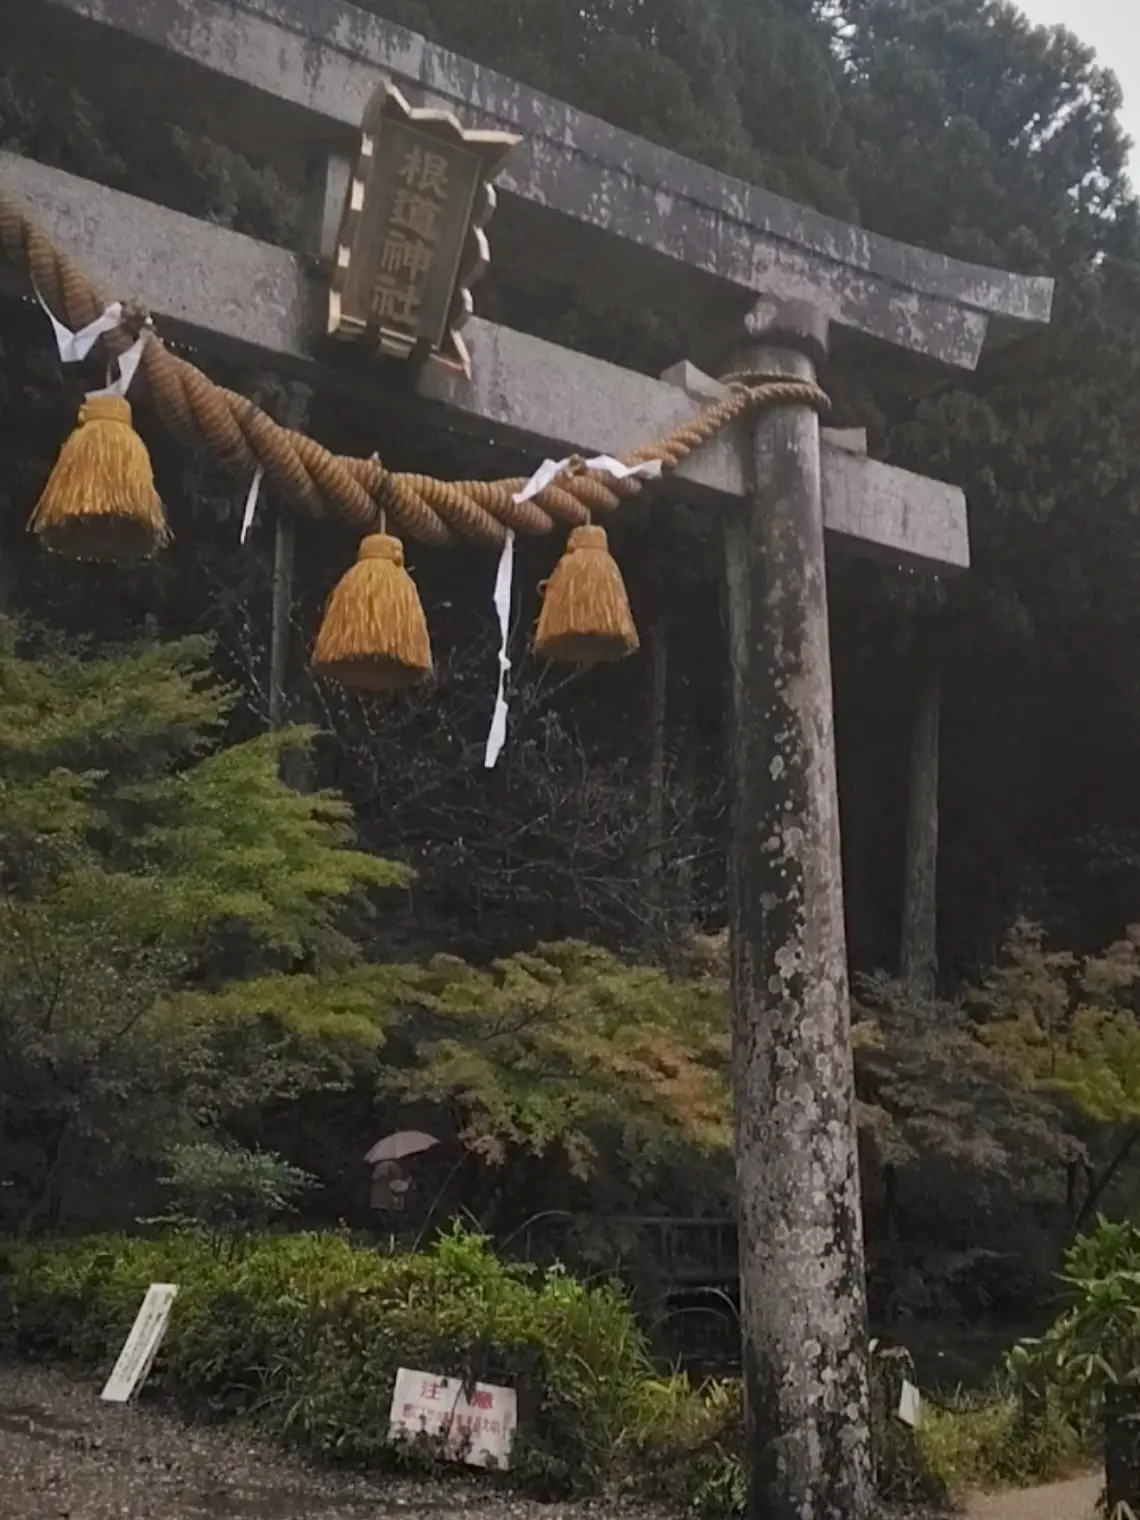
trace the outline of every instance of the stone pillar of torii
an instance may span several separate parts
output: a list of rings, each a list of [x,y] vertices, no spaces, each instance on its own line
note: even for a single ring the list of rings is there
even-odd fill
[[[873,1492],[867,1423],[866,1316],[829,653],[825,545],[947,575],[969,566],[966,504],[958,489],[867,459],[861,435],[821,429],[811,409],[786,406],[736,428],[692,456],[662,488],[724,514],[732,701],[730,905],[736,1153],[750,1514],[765,1520],[868,1520]],[[0,15],[0,55],[84,88],[129,97],[140,114],[209,132],[310,187],[310,255],[326,253],[364,105],[385,77],[422,105],[446,106],[468,125],[518,132],[523,140],[501,177],[495,258],[531,256],[591,282],[604,268],[608,287],[662,310],[684,304],[723,340],[724,370],[815,378],[832,342],[877,340],[921,356],[928,366],[975,368],[986,348],[1050,320],[1053,283],[963,264],[878,237],[687,161],[333,0],[252,0],[6,0]],[[360,394],[360,367],[347,376],[322,356],[321,292],[308,259],[9,154],[0,154],[0,188],[22,196],[48,233],[110,291],[143,299],[169,336]],[[384,386],[384,404],[423,425],[456,428],[535,455],[616,454],[680,421],[719,390],[715,377],[682,362],[657,381],[475,318],[464,332],[472,363],[471,379],[425,367],[401,393]]]

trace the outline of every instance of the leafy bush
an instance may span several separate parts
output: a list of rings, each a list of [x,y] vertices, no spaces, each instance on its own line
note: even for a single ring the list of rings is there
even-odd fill
[[[637,1465],[659,1474],[692,1468],[691,1486],[701,1484],[721,1430],[737,1422],[732,1391],[696,1392],[685,1379],[655,1379],[643,1336],[621,1291],[612,1285],[586,1286],[563,1273],[503,1264],[478,1237],[456,1229],[423,1254],[389,1255],[357,1247],[338,1235],[253,1236],[223,1258],[200,1233],[186,1231],[151,1240],[103,1237],[52,1247],[19,1247],[10,1255],[7,1282],[12,1333],[18,1353],[57,1354],[107,1368],[117,1354],[149,1283],[162,1280],[179,1284],[179,1299],[151,1381],[196,1411],[253,1413],[272,1433],[329,1458],[371,1464],[417,1459],[387,1445],[388,1416],[396,1369],[403,1366],[515,1386],[519,1397],[519,1433],[513,1468],[550,1491],[627,1479]]]
[[[60,1355],[105,1369],[113,1362],[151,1281],[178,1282],[180,1297],[150,1382],[196,1413],[249,1413],[272,1434],[327,1458],[373,1466],[425,1460],[423,1449],[389,1447],[386,1431],[394,1378],[399,1366],[514,1386],[519,1396],[519,1433],[512,1465],[517,1475],[548,1492],[621,1485],[680,1498],[706,1520],[728,1520],[744,1512],[740,1384],[730,1381],[694,1386],[686,1376],[659,1377],[626,1298],[613,1284],[587,1286],[564,1273],[502,1263],[483,1240],[457,1227],[422,1254],[391,1255],[358,1247],[341,1235],[251,1235],[222,1255],[203,1232],[184,1229],[156,1239],[97,1237],[61,1246],[17,1246],[9,1255],[4,1282],[8,1339],[19,1354]],[[1036,1407],[1012,1379],[1000,1393],[938,1407],[927,1401],[922,1429],[912,1432],[894,1416],[907,1353],[878,1346],[872,1358],[873,1428],[880,1492],[891,1500],[937,1502],[971,1487],[1047,1479],[1077,1466],[1084,1452],[1079,1433],[1057,1407]]]
[[[315,1185],[315,1179],[275,1154],[207,1141],[175,1145],[167,1153],[167,1174],[161,1178],[162,1185],[171,1193],[175,1208],[169,1222],[200,1227],[217,1236],[230,1236],[238,1232],[264,1230],[278,1216],[293,1209],[301,1196]]]
[[[896,1417],[903,1377],[917,1382],[913,1361],[905,1348],[871,1343],[872,1432],[880,1494],[888,1501],[944,1505],[974,1488],[1015,1487],[1051,1480],[1080,1466],[1086,1453],[1078,1434],[1054,1409],[1027,1408],[1007,1378],[980,1395],[959,1393],[947,1399],[924,1399],[919,1429],[912,1429]]]
[[[958,1497],[971,1488],[1019,1487],[1052,1481],[1081,1468],[1089,1454],[1079,1434],[1052,1408],[1041,1411],[1040,1416],[1029,1415],[1012,1390],[1003,1387],[982,1395],[959,1395],[943,1405],[928,1404],[918,1439],[929,1492]]]
[[[897,1419],[903,1377],[915,1380],[914,1364],[905,1348],[872,1341],[870,1363],[872,1440],[879,1496],[889,1505],[945,1507],[970,1489],[1023,1485],[1060,1476],[1081,1465],[1086,1452],[1070,1427],[1061,1419],[1028,1420],[1012,1391],[997,1389],[972,1399],[960,1396],[941,1406],[925,1399],[921,1426],[916,1431]],[[710,1384],[695,1394],[683,1377],[643,1386],[638,1402],[644,1419],[658,1418],[658,1427],[642,1427],[640,1451],[670,1449],[675,1467],[662,1469],[662,1485],[686,1496],[691,1512],[705,1520],[739,1520],[746,1512],[741,1399],[739,1383]]]
[[[1099,1424],[1107,1388],[1136,1382],[1140,1376],[1140,1223],[1112,1223],[1101,1217],[1092,1233],[1077,1240],[1065,1255],[1060,1276],[1067,1304],[1042,1338],[1024,1341],[1009,1355],[1009,1372],[1024,1402],[1033,1406],[1054,1405],[1074,1429],[1087,1432]]]
[[[21,632],[0,618],[0,1098],[11,1226],[24,1234],[59,1223],[71,1195],[124,1164],[149,1160],[169,1144],[280,1097],[348,1087],[382,1043],[359,945],[345,933],[345,914],[366,904],[369,889],[407,885],[408,870],[354,847],[351,808],[331,792],[299,792],[281,780],[281,759],[308,743],[309,734],[292,728],[239,743],[222,742],[236,695],[211,677],[204,640],[147,644],[131,653],[95,660],[53,649],[29,658]]]
[[[644,1465],[641,1488],[674,1500],[685,1500],[693,1514],[709,1520],[732,1520],[745,1510],[745,1482],[741,1458],[743,1425],[742,1389],[738,1380],[711,1381],[695,1389],[685,1374],[660,1379],[646,1378],[639,1384],[633,1404],[632,1448]]]

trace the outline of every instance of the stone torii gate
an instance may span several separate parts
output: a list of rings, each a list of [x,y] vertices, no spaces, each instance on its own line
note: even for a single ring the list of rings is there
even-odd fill
[[[737,426],[695,454],[660,488],[724,514],[733,716],[734,820],[730,867],[736,1152],[750,1507],[757,1520],[866,1520],[872,1509],[865,1354],[865,1304],[828,639],[825,545],[948,574],[969,564],[966,507],[960,490],[867,459],[860,436],[823,431],[809,408],[788,406]],[[42,68],[94,95],[128,96],[139,113],[218,135],[308,190],[310,254],[326,256],[364,106],[386,77],[416,103],[452,109],[466,125],[518,132],[524,139],[498,182],[503,196],[493,229],[497,263],[531,257],[587,283],[603,263],[610,288],[647,307],[690,310],[713,335],[730,368],[814,379],[831,346],[879,341],[933,366],[975,368],[986,348],[1049,320],[1053,286],[918,251],[816,213],[682,159],[335,0],[6,0],[0,12],[0,57]],[[144,300],[168,336],[357,393],[371,382],[327,359],[311,260],[20,158],[0,153],[0,189],[21,197],[49,235],[108,289]],[[717,383],[687,363],[654,380],[477,319],[464,332],[473,363],[471,380],[427,367],[401,388],[375,380],[377,401],[400,415],[538,454],[616,453],[683,420]]]

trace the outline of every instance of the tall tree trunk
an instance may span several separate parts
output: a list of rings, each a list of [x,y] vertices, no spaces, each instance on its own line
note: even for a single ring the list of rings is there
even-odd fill
[[[49,1126],[41,1142],[45,1168],[42,1184],[17,1224],[17,1237],[23,1239],[31,1237],[41,1216],[54,1214],[58,1222],[58,1194],[64,1162],[64,1148],[69,1137],[71,1116],[65,1116]]]
[[[912,718],[904,892],[901,933],[900,974],[905,984],[920,996],[933,997],[937,978],[937,872],[939,837],[939,774],[941,686],[939,663],[932,638],[920,642]]]
[[[292,596],[295,550],[295,526],[292,517],[279,513],[276,520],[275,533],[275,552],[272,591],[271,655],[269,702],[269,726],[274,732],[284,726],[288,711],[288,671],[293,594]]]
[[[663,865],[664,857],[666,744],[667,740],[668,648],[667,624],[662,618],[653,627],[650,638],[651,683],[650,688],[650,754],[647,803],[647,833],[644,857],[644,874],[646,913],[645,933],[646,949],[652,948],[658,938],[664,901]]]
[[[696,818],[697,800],[696,789],[697,767],[697,711],[693,673],[690,668],[683,684],[683,702],[680,723],[674,725],[679,746],[678,759],[677,789],[683,811],[677,863],[677,906],[680,923],[686,930],[694,926],[695,916],[694,907],[695,861],[700,844]]]
[[[293,595],[296,537],[296,526],[293,517],[279,514],[276,522],[274,568],[272,590],[271,657],[269,692],[269,723],[271,731],[277,731],[291,721],[310,721],[312,706],[312,688],[307,677],[300,683],[293,682],[290,657],[292,649]],[[280,770],[281,779],[296,792],[312,791],[312,759],[308,750],[292,749],[282,756]]]
[[[842,865],[846,935],[851,964],[866,970],[882,963],[877,959],[880,934],[878,895],[875,890],[873,846],[877,824],[875,793],[877,778],[876,758],[866,747],[866,742],[860,734],[853,732],[850,739],[846,785],[841,808]]]

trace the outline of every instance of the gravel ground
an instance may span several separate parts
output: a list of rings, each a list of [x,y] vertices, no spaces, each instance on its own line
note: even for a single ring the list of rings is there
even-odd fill
[[[93,1384],[76,1381],[60,1370],[0,1363],[0,1520],[677,1520],[676,1514],[608,1501],[545,1505],[497,1491],[485,1481],[378,1478],[368,1479],[307,1466],[238,1428],[190,1426],[149,1405],[103,1405]],[[888,1520],[934,1520],[938,1517],[894,1511]]]
[[[1103,1481],[1101,1475],[1094,1474],[1047,1486],[1013,1493],[974,1496],[967,1509],[963,1520],[1096,1520],[1098,1501]]]
[[[187,1425],[146,1406],[105,1406],[93,1385],[78,1383],[57,1370],[0,1365],[0,1520],[384,1520],[652,1520],[672,1520],[661,1513],[606,1504],[543,1505],[490,1491],[487,1484],[379,1478],[372,1481],[307,1467],[244,1433]]]

